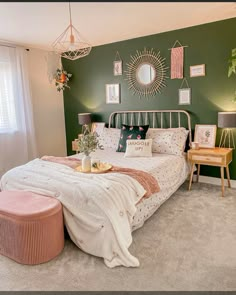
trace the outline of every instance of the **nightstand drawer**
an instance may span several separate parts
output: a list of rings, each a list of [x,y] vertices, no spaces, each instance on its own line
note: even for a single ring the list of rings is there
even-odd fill
[[[208,162],[212,163],[212,162],[221,164],[222,163],[223,165],[224,161],[224,157],[219,156],[215,157],[217,156],[212,156],[196,155],[192,155],[191,158],[194,161]]]

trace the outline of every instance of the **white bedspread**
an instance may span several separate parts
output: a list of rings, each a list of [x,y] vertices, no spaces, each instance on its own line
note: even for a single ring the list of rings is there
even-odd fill
[[[69,167],[56,163],[44,161],[40,159],[36,159],[24,165],[17,167],[7,172],[1,179],[1,190],[27,190],[41,194],[58,198],[63,204],[65,223],[71,238],[75,244],[85,251],[96,256],[103,257],[107,266],[112,267],[123,265],[129,267],[135,267],[139,266],[139,260],[129,253],[128,249],[132,241],[131,228],[132,218],[136,210],[135,204],[139,201],[146,192],[142,186],[134,179],[126,175],[117,173],[97,174],[86,174],[80,173]]]
[[[86,252],[96,256],[103,257],[105,264],[109,267],[114,267],[120,265],[131,267],[136,267],[140,265],[138,259],[131,254],[128,249],[132,241],[132,224],[137,208],[136,204],[142,197],[145,193],[144,188],[134,179],[126,175],[118,173],[94,174],[88,174],[80,173],[66,166],[51,162],[36,159],[24,165],[20,166],[7,172],[1,179],[1,190],[27,190],[53,197],[58,198],[63,205],[64,220],[68,231],[71,238],[77,246]],[[180,181],[178,176],[182,174],[181,179],[186,178],[186,161],[183,157],[153,154],[153,158],[124,158],[124,153],[117,153],[114,151],[105,151],[97,150],[92,156],[103,161],[106,161],[118,166],[139,169],[150,173],[157,179],[161,189],[164,188],[168,190],[168,186],[172,187],[174,183],[177,190]],[[72,156],[80,158],[84,155],[79,154]],[[171,191],[173,194],[173,187]]]

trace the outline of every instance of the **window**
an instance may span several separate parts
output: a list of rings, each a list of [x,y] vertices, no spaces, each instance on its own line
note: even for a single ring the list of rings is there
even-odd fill
[[[13,132],[17,130],[17,125],[16,114],[15,103],[14,94],[13,81],[14,77],[10,61],[5,60],[3,61],[0,60],[0,115],[0,133],[9,133]]]

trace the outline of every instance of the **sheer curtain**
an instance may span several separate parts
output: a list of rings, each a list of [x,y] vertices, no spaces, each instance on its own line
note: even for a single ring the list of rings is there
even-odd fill
[[[34,127],[31,98],[29,80],[27,66],[27,53],[25,49],[18,47],[14,48],[0,45],[0,177],[7,171],[12,168],[23,164],[36,157],[37,155]]]

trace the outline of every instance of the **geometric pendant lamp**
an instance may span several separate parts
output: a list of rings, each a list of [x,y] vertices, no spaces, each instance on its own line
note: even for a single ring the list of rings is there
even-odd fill
[[[75,60],[83,57],[88,55],[90,52],[92,48],[91,44],[84,39],[79,32],[72,24],[71,12],[70,1],[69,3],[69,7],[70,23],[69,25],[61,35],[54,41],[52,45],[53,49],[54,52],[60,55],[60,56],[70,60]]]

